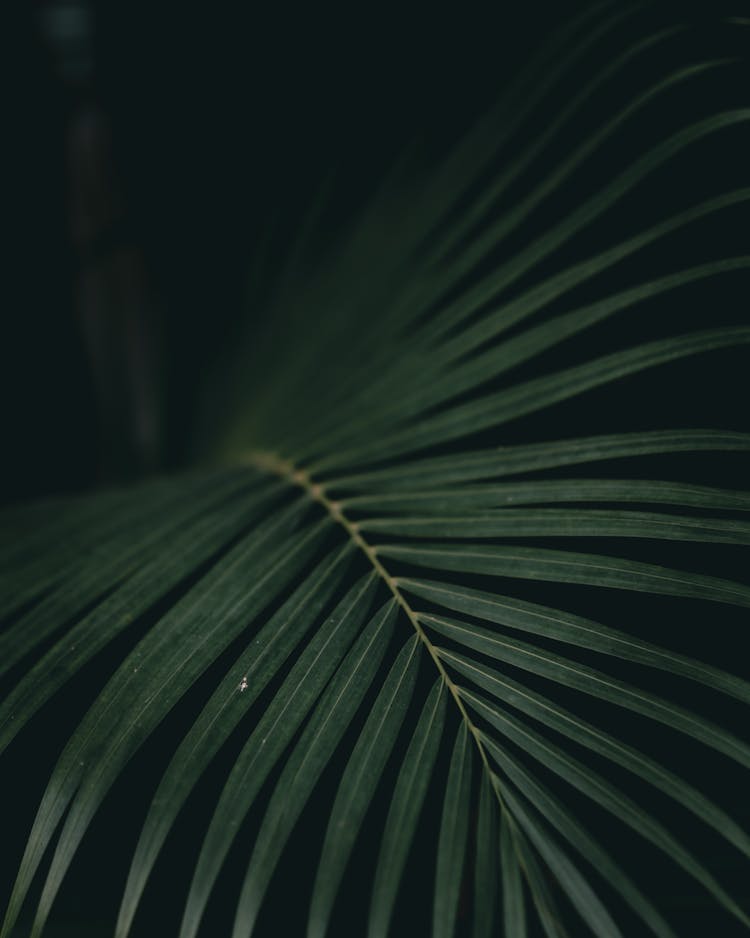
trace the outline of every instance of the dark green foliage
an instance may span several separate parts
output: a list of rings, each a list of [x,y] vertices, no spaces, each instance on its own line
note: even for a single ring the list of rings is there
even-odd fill
[[[115,935],[151,934],[138,912],[175,829],[190,828],[191,876],[160,899],[176,909],[180,938],[213,933],[211,894],[232,879],[228,934],[240,938],[263,931],[285,903],[304,913],[308,938],[340,933],[406,935],[405,913],[434,938],[486,936],[684,934],[685,910],[669,908],[669,889],[700,890],[723,929],[750,927],[747,892],[724,878],[747,882],[750,819],[722,774],[747,781],[750,747],[739,733],[750,698],[746,661],[717,654],[749,609],[750,493],[721,477],[723,461],[750,453],[748,428],[683,424],[671,430],[650,422],[651,402],[636,389],[652,368],[704,380],[711,360],[734,348],[747,368],[747,239],[668,265],[647,251],[678,234],[703,250],[703,225],[730,210],[747,222],[748,188],[715,179],[711,192],[678,185],[680,202],[624,219],[609,212],[709,142],[745,148],[750,108],[717,100],[676,127],[665,118],[677,95],[696,93],[714,72],[743,68],[732,51],[741,22],[725,22],[698,63],[680,44],[689,29],[652,26],[633,9],[605,3],[584,11],[555,38],[488,115],[429,172],[414,172],[406,155],[333,247],[308,265],[319,221],[314,212],[302,228],[280,282],[256,282],[264,326],[238,347],[226,397],[202,437],[210,460],[222,467],[73,501],[7,510],[3,523],[1,668],[9,684],[0,712],[7,812],[25,772],[12,747],[71,683],[101,674],[68,732],[31,827],[8,905],[1,938],[11,938],[25,909],[37,938],[90,827],[140,751],[180,714],[133,847]],[[567,417],[610,386],[625,386],[632,421],[621,428],[604,407],[581,428]],[[723,298],[681,329],[681,304],[691,289]],[[627,104],[590,111],[617,76],[629,89]],[[703,452],[717,471],[690,476],[691,458]],[[640,146],[636,122],[646,114],[657,129]],[[610,51],[605,65],[586,58],[604,43]],[[568,89],[563,107],[547,100],[559,84]],[[660,475],[685,457],[679,478]],[[733,295],[742,311],[720,315]],[[120,657],[106,667],[101,656],[112,647]]]

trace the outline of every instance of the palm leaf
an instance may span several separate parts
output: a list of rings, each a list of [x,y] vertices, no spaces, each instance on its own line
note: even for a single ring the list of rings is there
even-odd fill
[[[86,713],[75,715],[38,807],[9,895],[1,937],[41,934],[88,831],[146,745],[178,722],[139,829],[115,928],[117,938],[139,933],[141,910],[173,832],[188,829],[194,853],[189,882],[169,893],[184,938],[216,933],[211,902],[235,870],[230,919],[233,938],[259,933],[279,910],[277,887],[304,916],[308,938],[340,933],[400,934],[403,908],[430,936],[627,935],[631,915],[661,938],[679,933],[648,869],[659,852],[703,890],[721,922],[750,927],[747,899],[722,878],[732,863],[747,872],[750,844],[734,795],[690,776],[662,740],[700,754],[712,777],[750,768],[750,744],[740,737],[750,686],[736,659],[713,654],[750,604],[750,582],[705,551],[691,562],[688,547],[710,543],[720,561],[750,545],[750,492],[721,480],[720,467],[750,452],[747,428],[651,426],[645,402],[638,431],[598,416],[596,432],[558,429],[550,439],[535,438],[533,415],[569,413],[611,386],[637,387],[648,371],[689,361],[698,378],[704,363],[731,350],[746,361],[750,327],[716,315],[746,286],[750,257],[739,237],[727,254],[660,267],[658,248],[678,235],[703,247],[705,227],[733,212],[746,222],[750,188],[732,185],[656,208],[656,221],[640,204],[636,232],[620,226],[615,209],[676,162],[711,144],[741,146],[750,109],[717,93],[710,112],[662,130],[633,157],[610,166],[607,147],[636,138],[639,120],[739,66],[730,41],[743,22],[724,22],[720,49],[690,50],[687,25],[643,22],[647,5],[588,7],[545,46],[491,111],[436,166],[414,173],[410,148],[327,252],[314,251],[333,182],[321,192],[275,280],[256,265],[265,327],[237,349],[227,396],[200,435],[213,468],[84,497],[6,509],[0,546],[0,672],[8,688],[0,708],[0,742],[10,777],[24,778],[17,748],[69,687],[86,686]],[[680,314],[691,289],[722,297],[686,332]],[[685,651],[686,609],[700,618],[704,654]],[[722,845],[703,852],[701,834],[672,822],[672,811],[686,813]],[[209,777],[217,778],[206,819],[186,816]],[[627,103],[596,116],[616,77],[630,89]],[[290,874],[300,836],[317,822],[309,857]],[[638,70],[650,54],[658,57],[658,74],[645,79]],[[690,474],[701,452],[716,472]],[[614,833],[595,831],[593,805]],[[681,478],[660,476],[683,455]],[[655,813],[652,792],[670,806],[663,818]],[[642,846],[628,856],[625,828]],[[671,334],[648,332],[658,317]],[[604,46],[605,65],[590,60]]]

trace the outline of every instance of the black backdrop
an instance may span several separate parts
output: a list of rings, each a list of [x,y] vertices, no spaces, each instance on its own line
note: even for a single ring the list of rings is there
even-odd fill
[[[3,358],[4,471],[9,475],[2,500],[81,488],[133,473],[130,465],[103,460],[95,388],[73,300],[81,261],[70,243],[65,127],[83,99],[100,105],[111,128],[113,165],[125,207],[127,236],[144,258],[162,337],[158,363],[165,405],[160,464],[173,469],[188,459],[197,396],[210,364],[226,349],[233,324],[246,313],[242,299],[254,251],[271,224],[279,255],[321,182],[333,175],[333,205],[344,215],[360,194],[375,183],[404,144],[418,138],[426,162],[470,124],[547,33],[582,5],[542,3],[451,6],[442,11],[410,4],[401,9],[359,5],[321,10],[315,5],[253,4],[242,14],[230,4],[188,11],[169,4],[94,2],[93,79],[84,93],[61,81],[52,50],[41,40],[34,4],[17,4],[4,35],[8,68],[8,197]],[[687,171],[692,194],[718,176],[741,180],[745,152],[732,141],[700,149]],[[715,12],[701,4],[653,4],[652,21],[715,19]],[[747,422],[741,386],[728,388],[721,400],[721,425],[739,428]],[[713,226],[711,244],[724,241],[738,254],[748,242],[732,217]],[[717,355],[702,364],[705,393],[726,382],[727,368]],[[717,403],[700,394],[692,406],[693,425],[716,422]],[[659,375],[643,393],[659,404],[666,381]],[[633,220],[650,196],[647,186],[631,210]],[[671,245],[667,266],[681,260],[682,245]],[[742,87],[720,99],[742,104]],[[694,310],[695,323],[706,323],[704,307]],[[744,313],[723,309],[728,322]]]
[[[86,96],[99,102],[111,124],[113,160],[124,192],[131,236],[143,251],[165,322],[167,416],[164,461],[174,467],[185,459],[198,379],[240,309],[250,258],[270,221],[291,232],[320,182],[334,167],[343,208],[350,190],[373,184],[398,149],[416,134],[428,146],[442,146],[493,98],[498,81],[512,72],[538,38],[562,16],[561,4],[501,5],[493,15],[456,8],[446,10],[353,6],[320,10],[316,4],[250,4],[243,14],[227,3],[188,11],[181,6],[155,3],[94,3],[93,82]],[[10,255],[4,347],[6,470],[11,478],[3,499],[81,488],[98,480],[100,455],[93,384],[72,301],[79,262],[68,237],[65,126],[84,95],[60,81],[53,52],[40,38],[33,4],[19,3],[5,35],[10,71],[10,218],[6,218]]]
[[[166,421],[161,465],[172,469],[187,462],[201,379],[225,347],[242,307],[249,261],[271,222],[281,245],[326,173],[337,174],[337,211],[344,216],[402,145],[417,133],[428,157],[456,136],[493,99],[496,87],[521,64],[539,39],[578,4],[497,4],[492,15],[457,4],[443,11],[352,5],[346,10],[321,12],[316,5],[254,5],[244,15],[214,5],[195,12],[162,4],[113,2],[96,3],[93,94],[111,121],[115,162],[127,206],[130,235],[142,251],[163,320]],[[64,129],[78,98],[57,76],[53,57],[38,35],[32,5],[18,4],[5,35],[10,69],[7,148],[11,159],[3,327],[4,501],[54,492],[78,491],[130,471],[114,464],[102,467],[94,383],[74,309],[74,288],[79,262],[68,238]],[[594,396],[583,408],[563,407],[509,431],[511,440],[568,436],[600,429],[604,412],[619,429],[679,426],[718,426],[748,430],[747,356],[728,351],[695,365],[679,364]],[[87,894],[86,917],[105,919],[113,913],[127,857],[115,856],[118,844],[129,843],[154,779],[149,760],[174,727],[167,727],[119,787],[132,793],[129,810],[96,828],[84,847],[82,864],[60,897],[60,920],[81,921],[80,895]],[[747,322],[746,280],[730,280],[721,292],[697,287],[658,328],[718,322]],[[692,251],[703,259],[750,249],[746,228],[735,215],[714,224],[702,243],[676,241],[663,251],[660,269],[689,265]],[[659,475],[746,488],[747,458],[661,460]],[[700,150],[700,172],[689,175],[696,202],[720,175],[727,188],[746,177],[744,152],[733,143]],[[53,748],[28,751],[28,766],[38,770],[2,861],[4,884],[16,860]],[[714,549],[685,553],[685,564],[745,579],[746,561]],[[686,649],[704,647],[706,625],[680,606]],[[746,659],[740,638],[709,653],[728,667]],[[36,727],[41,739],[56,738],[55,713],[46,707]],[[698,905],[691,918],[696,934],[706,934],[713,914]],[[651,196],[647,190],[636,205],[622,207],[625,224]],[[672,4],[683,15],[706,16],[700,5]],[[720,92],[735,104],[743,98],[740,86]],[[639,609],[625,600],[619,613],[624,622]],[[615,327],[605,341],[614,344],[628,335]],[[160,899],[151,895],[147,912],[156,917]],[[657,4],[656,19],[669,18],[668,4]],[[75,708],[86,696],[80,687],[68,703]],[[179,867],[179,841],[168,856]],[[732,634],[738,635],[744,623],[737,614]],[[683,907],[684,935],[692,927]]]

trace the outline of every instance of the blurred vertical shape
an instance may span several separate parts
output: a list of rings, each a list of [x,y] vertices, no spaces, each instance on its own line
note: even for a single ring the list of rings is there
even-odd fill
[[[80,271],[76,288],[76,302],[97,390],[102,431],[103,469],[108,476],[119,471],[131,476],[155,468],[159,460],[160,419],[158,402],[156,312],[141,251],[133,240],[113,166],[108,120],[100,107],[83,104],[72,117],[68,132],[68,155],[71,234],[80,259]]]
[[[135,477],[156,468],[161,460],[161,403],[158,311],[143,255],[129,221],[126,203],[117,178],[110,124],[103,105],[96,100],[91,48],[95,21],[86,2],[48,4],[40,10],[39,26],[55,51],[59,74],[73,93],[66,142],[70,234],[78,260],[75,293],[76,312],[88,354],[96,391],[100,430],[100,473],[104,478]]]

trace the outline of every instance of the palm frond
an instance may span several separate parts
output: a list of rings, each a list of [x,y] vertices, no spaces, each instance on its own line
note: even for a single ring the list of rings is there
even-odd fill
[[[550,439],[512,434],[526,419],[565,406],[684,360],[700,363],[733,348],[747,360],[750,326],[719,314],[746,290],[750,256],[740,236],[729,254],[662,268],[649,252],[678,234],[702,246],[704,225],[747,209],[750,188],[731,185],[700,197],[681,190],[681,207],[655,205],[656,220],[640,205],[635,233],[609,214],[680,157],[701,173],[690,152],[713,142],[743,147],[750,109],[722,101],[676,129],[664,117],[675,94],[693,94],[712,74],[742,68],[735,55],[711,48],[696,62],[681,44],[689,27],[643,23],[644,6],[604,3],[587,9],[549,42],[500,102],[436,167],[414,174],[410,150],[324,257],[304,263],[326,203],[324,194],[286,258],[282,282],[265,284],[265,327],[238,350],[228,403],[212,415],[208,451],[222,466],[88,497],[13,508],[3,515],[0,669],[8,688],[0,708],[0,744],[12,776],[24,781],[14,750],[64,690],[96,672],[100,678],[84,716],[75,715],[26,839],[0,938],[12,938],[33,906],[32,938],[40,936],[88,830],[145,744],[178,712],[190,714],[166,755],[136,837],[115,931],[117,938],[138,933],[139,912],[171,835],[187,823],[195,854],[189,882],[171,898],[180,918],[179,938],[212,933],[211,902],[228,869],[236,870],[231,936],[257,934],[279,878],[288,903],[304,909],[308,938],[334,934],[355,876],[365,885],[346,929],[374,938],[401,933],[399,909],[410,902],[422,929],[436,938],[467,934],[629,936],[633,920],[661,938],[674,936],[670,912],[649,874],[652,847],[702,889],[723,919],[750,928],[747,897],[721,881],[727,864],[748,869],[750,842],[739,806],[664,748],[688,746],[717,771],[750,769],[750,744],[723,718],[750,703],[750,682],[710,653],[732,627],[731,610],[750,608],[750,582],[730,568],[684,561],[691,543],[747,558],[750,492],[690,471],[690,457],[707,453],[716,464],[750,452],[747,428],[652,426],[645,401],[632,395],[645,429],[619,428],[602,412],[594,434],[557,427]],[[607,146],[632,135],[644,113],[659,114],[657,139],[614,167]],[[726,284],[697,329],[671,331],[690,291]],[[285,873],[298,831],[309,816],[320,821],[311,856],[292,879]],[[627,103],[603,119],[591,111],[617,77],[633,90]],[[220,772],[208,817],[189,825],[189,806],[207,777]],[[721,863],[679,826],[682,811],[721,843]],[[700,618],[704,654],[685,651],[686,608]],[[683,478],[660,478],[660,458],[685,455]],[[579,78],[592,51],[606,43],[607,63]],[[658,75],[641,79],[639,68],[650,53],[658,56]],[[637,621],[617,613],[626,596],[640,603]],[[618,846],[630,831],[642,846],[634,857]],[[561,85],[570,91],[556,110],[550,96]],[[663,317],[668,336],[645,328]],[[100,664],[107,649],[118,652],[111,668]]]

